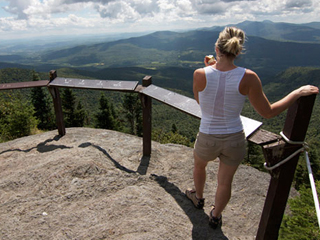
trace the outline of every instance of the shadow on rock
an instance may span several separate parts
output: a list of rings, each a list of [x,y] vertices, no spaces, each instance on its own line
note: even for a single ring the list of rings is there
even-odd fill
[[[135,171],[128,169],[120,164],[114,159],[113,159],[107,151],[99,146],[93,144],[89,142],[85,142],[87,143],[83,143],[78,146],[78,147],[83,148],[85,148],[91,146],[97,149],[107,156],[113,163],[115,166],[117,168],[128,173],[136,173]]]
[[[6,150],[0,153],[1,154],[8,152],[12,152],[16,151],[20,152],[24,152],[26,153],[32,151],[33,149],[37,149],[38,152],[43,153],[53,151],[57,149],[68,149],[73,148],[63,145],[57,145],[53,144],[49,145],[46,144],[55,141],[60,141],[58,140],[62,137],[58,135],[52,139],[48,139],[45,141],[40,143],[36,146],[28,149],[23,150],[21,149],[14,149]]]
[[[209,219],[208,215],[203,210],[196,209],[191,202],[185,195],[186,194],[182,193],[178,187],[168,181],[167,177],[155,175],[156,174],[151,174],[150,178],[157,182],[167,192],[174,198],[181,208],[186,214],[189,218],[193,225],[192,234],[192,240],[205,240],[203,239],[211,240],[229,240],[224,234],[220,228],[215,230],[210,227],[208,223]]]
[[[150,157],[146,156],[143,156],[140,161],[140,164],[137,170],[137,172],[141,175],[146,175],[148,168],[150,160]]]

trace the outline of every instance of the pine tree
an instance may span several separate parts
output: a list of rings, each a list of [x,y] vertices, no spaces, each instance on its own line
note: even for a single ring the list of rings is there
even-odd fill
[[[299,192],[300,194],[299,196],[293,199],[289,199],[289,204],[291,213],[289,215],[285,215],[283,219],[279,234],[279,239],[284,240],[290,239],[291,240],[315,240],[320,239],[320,233],[316,213],[315,207],[312,194],[311,189],[304,186],[302,186]],[[320,190],[320,184],[319,180],[316,184],[318,194]]]
[[[30,135],[36,127],[38,122],[34,115],[34,110],[32,104],[28,101],[27,101],[19,94],[15,96],[5,96],[7,97],[2,96],[0,102],[0,128],[1,138],[0,136],[1,141],[11,140],[17,138]]]
[[[194,146],[193,145],[187,137],[182,135],[178,133],[178,129],[175,127],[173,127],[177,125],[173,124],[172,126],[172,130],[168,132],[166,132],[162,129],[158,128],[153,130],[152,133],[152,140],[159,142],[163,144],[171,143],[183,145],[190,147]]]
[[[142,121],[142,109],[140,100],[138,95],[136,94],[127,94],[124,96],[123,103],[123,108],[125,112],[129,125],[131,134],[139,136],[142,136],[142,128],[143,130]]]
[[[67,88],[65,88],[61,95],[62,105],[63,112],[65,124],[66,127],[74,127],[75,119],[75,114],[76,98],[74,94],[71,89]]]
[[[106,95],[102,94],[99,100],[99,104],[100,104],[99,108],[99,112],[95,115],[97,121],[95,127],[98,128],[109,129],[114,130],[118,130],[118,125],[116,119],[116,113],[114,108],[113,105],[110,104],[108,100],[105,96]]]
[[[265,171],[264,167],[263,167],[265,159],[262,151],[261,146],[254,144],[255,143],[248,142],[247,149],[247,158],[244,159],[245,164],[246,164],[255,168],[261,171]]]
[[[79,100],[77,104],[77,100],[76,96],[71,89],[67,88],[61,93],[62,107],[64,116],[65,126],[68,127],[83,127],[87,118],[87,114],[80,100]]]
[[[80,100],[79,101],[77,107],[75,110],[75,116],[73,126],[76,127],[83,127],[85,123],[85,121],[87,118],[87,114]]]
[[[308,149],[308,153],[314,177],[314,179],[319,180],[320,178],[320,157],[319,159],[320,152],[319,154],[320,145],[319,141],[316,139],[310,139],[312,140],[307,142],[310,148]],[[295,185],[294,185],[297,190],[300,190],[300,187],[303,186],[310,187],[309,176],[307,169],[306,162],[304,157],[303,153],[299,160],[299,162],[295,175]]]
[[[33,88],[31,91],[31,101],[34,107],[35,112],[34,116],[39,120],[38,126],[36,126],[40,129],[45,130],[51,130],[55,128],[54,113],[53,115],[52,109],[48,95],[45,93],[43,88],[37,87],[39,88]],[[39,75],[35,72],[33,72],[33,81],[39,81],[40,79]]]
[[[173,133],[177,133],[178,130],[176,125],[174,122],[172,125],[171,132]]]

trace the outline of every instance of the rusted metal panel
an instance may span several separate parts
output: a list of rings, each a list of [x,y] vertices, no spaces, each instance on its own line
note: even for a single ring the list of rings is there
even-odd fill
[[[263,129],[259,129],[259,130],[253,133],[247,140],[258,145],[262,145],[269,144],[274,142],[278,142],[281,138],[281,136],[265,130]]]
[[[105,80],[98,80],[84,79],[62,78],[57,77],[52,81],[49,84],[49,86],[62,87],[78,88],[89,89],[108,90],[127,91],[134,91],[138,84],[138,82],[136,81],[127,81]]]
[[[200,108],[198,104],[195,100],[177,93],[170,91],[154,85],[151,85],[146,88],[142,90],[142,93],[151,97],[161,102],[169,105],[188,114],[189,114],[198,118],[201,118],[201,112]]]
[[[159,101],[175,108],[183,112],[191,115],[198,118],[201,118],[201,110],[199,104],[195,101],[197,100],[182,95],[162,88],[154,85],[151,85],[146,88],[142,90],[142,93],[151,97]],[[246,136],[247,137],[257,130],[262,124],[261,122],[242,116],[241,118]]]
[[[40,87],[44,87],[48,85],[49,81],[47,80],[42,80],[38,81],[23,82],[11,83],[6,83],[0,84],[0,90],[5,90],[16,89],[25,88]]]

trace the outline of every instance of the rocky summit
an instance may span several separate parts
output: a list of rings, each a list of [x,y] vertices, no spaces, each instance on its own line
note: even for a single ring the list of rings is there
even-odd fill
[[[193,187],[193,149],[180,145],[152,142],[152,157],[142,157],[142,138],[114,131],[88,128],[67,128],[65,136],[59,137],[57,131],[51,131],[18,139],[0,144],[0,239],[5,240],[40,239],[75,239],[79,240],[96,239],[228,239],[253,239],[257,231],[270,179],[269,175],[248,166],[241,165],[235,176],[231,199],[223,214],[223,227],[214,231],[208,224],[208,215],[213,202],[217,182],[216,175],[218,167],[218,161],[211,162],[207,169],[207,182],[205,186],[205,208],[198,211],[184,194],[186,188]]]

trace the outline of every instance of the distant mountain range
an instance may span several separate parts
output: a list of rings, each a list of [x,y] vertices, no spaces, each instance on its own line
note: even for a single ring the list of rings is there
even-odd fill
[[[95,44],[70,47],[64,49],[49,51],[38,55],[34,54],[32,58],[21,55],[0,56],[0,62],[20,64],[28,65],[36,70],[53,67],[69,67],[81,69],[92,70],[120,67],[139,67],[151,69],[159,69],[165,67],[178,67],[194,69],[203,65],[203,59],[205,55],[214,53],[214,45],[219,33],[225,26],[216,26],[208,28],[182,32],[162,31],[149,34],[142,36]],[[264,77],[270,77],[290,67],[299,66],[304,66],[320,67],[320,22],[316,22],[305,24],[274,23],[269,21],[257,22],[246,21],[235,25],[236,26],[243,29],[248,35],[248,40],[246,44],[246,54],[239,58],[237,64],[250,68],[256,71]],[[0,69],[6,65],[0,63]]]
[[[244,30],[247,35],[260,37],[273,40],[284,41],[292,41],[310,43],[320,43],[320,22],[314,22],[303,24],[295,24],[282,22],[278,23],[266,20],[262,22],[250,21],[245,21],[238,24],[232,25],[229,26],[235,26]],[[205,30],[217,31],[221,31],[225,26],[221,27],[214,27],[208,28]]]

